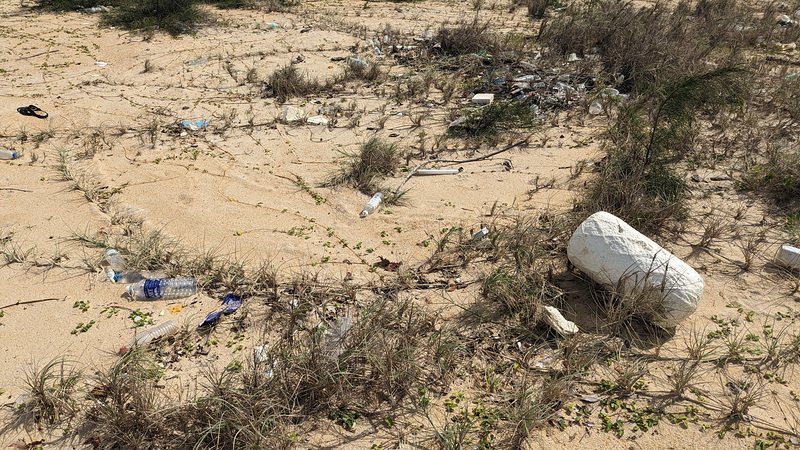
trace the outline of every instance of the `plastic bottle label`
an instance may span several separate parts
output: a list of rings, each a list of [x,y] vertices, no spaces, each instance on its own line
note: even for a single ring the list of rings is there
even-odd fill
[[[161,285],[161,280],[155,279],[157,280],[145,280],[144,285],[144,293],[146,298],[162,298]]]

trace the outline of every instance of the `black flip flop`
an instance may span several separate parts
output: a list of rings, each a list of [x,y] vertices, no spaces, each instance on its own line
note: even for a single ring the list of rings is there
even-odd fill
[[[48,113],[44,112],[39,108],[34,105],[30,105],[26,107],[20,107],[16,109],[21,115],[31,116],[43,119],[48,117]]]

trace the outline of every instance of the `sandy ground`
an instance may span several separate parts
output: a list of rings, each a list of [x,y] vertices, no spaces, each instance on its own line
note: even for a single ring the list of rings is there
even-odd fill
[[[101,252],[71,240],[77,233],[100,237],[124,211],[136,211],[147,229],[159,229],[192,250],[252,264],[269,260],[284,273],[313,273],[340,281],[350,273],[360,282],[378,282],[380,274],[367,270],[381,257],[415,266],[431,254],[421,243],[438,235],[442,227],[461,226],[477,232],[494,206],[516,214],[569,210],[581,179],[570,181],[570,170],[578,160],[597,158],[598,148],[592,141],[604,124],[602,116],[547,123],[528,145],[488,160],[464,164],[459,175],[411,178],[405,204],[384,208],[363,220],[357,216],[369,196],[348,188],[319,187],[337,171],[342,152],[351,152],[374,135],[406,147],[419,146],[420,134],[430,142],[443,133],[450,118],[434,92],[430,104],[396,101],[357,82],[346,85],[338,94],[288,102],[312,114],[328,105],[354,105],[363,112],[357,127],[276,124],[284,106],[260,96],[257,86],[243,81],[249,69],[263,77],[301,56],[300,70],[321,80],[345,69],[343,62],[330,62],[390,26],[399,34],[418,36],[441,21],[471,14],[471,3],[434,1],[413,4],[371,3],[366,11],[356,2],[307,2],[295,13],[213,11],[217,23],[176,39],[157,33],[152,38],[98,26],[96,15],[40,13],[6,0],[0,4],[0,146],[21,153],[20,159],[0,163],[0,233],[21,253],[29,252],[25,262],[0,266],[0,400],[11,405],[25,392],[25,375],[51,359],[67,355],[91,370],[104,366],[133,335],[128,309],[151,312],[157,321],[173,319],[190,328],[219,303],[219,296],[206,291],[179,302],[134,302],[125,297],[123,286],[108,282],[103,272],[82,269],[101,260]],[[707,284],[703,302],[694,317],[679,328],[678,337],[697,323],[702,329],[714,313],[733,317],[732,302],[756,313],[756,325],[780,312],[794,311],[796,295],[764,265],[778,247],[778,237],[774,234],[750,273],[738,271],[736,248],[727,244],[719,255],[693,254],[685,241],[660,242],[702,272]],[[693,424],[687,429],[664,423],[652,432],[619,439],[594,427],[545,430],[528,444],[533,448],[752,448],[754,438],[720,437]],[[60,150],[72,155],[76,177],[87,177],[106,190],[118,189],[112,202],[90,201],[56,170]],[[731,182],[704,182],[697,189],[724,194],[698,203],[730,212],[744,201],[731,194]],[[793,427],[773,402],[766,401],[752,413],[760,422]],[[508,14],[506,5],[497,3],[498,28],[507,30],[524,22],[523,10]],[[342,431],[325,424],[308,446],[341,444]],[[209,121],[208,128],[180,136],[171,126],[180,121]],[[367,436],[341,448],[369,448],[377,442],[391,448],[392,438]],[[19,115],[15,108],[34,104],[50,114],[45,120]],[[765,212],[754,203],[741,223],[755,229]],[[21,437],[36,438],[36,430],[0,435],[3,449]],[[785,400],[799,385],[788,373],[789,385],[770,385]],[[369,56],[397,75],[405,70],[387,57]],[[299,177],[324,200],[320,202],[294,182]],[[166,375],[188,385],[192,370]],[[431,115],[418,129],[409,117],[422,112]],[[97,321],[86,333],[70,334],[77,324]],[[398,186],[406,174],[400,172],[385,185]],[[447,305],[446,294],[436,294],[433,305]],[[571,314],[580,327],[591,327],[591,321]],[[92,305],[85,313],[72,305],[81,300]],[[552,186],[529,195],[529,190],[553,180]],[[253,336],[243,342],[247,350],[258,344]],[[41,300],[37,303],[5,307],[20,301]],[[422,436],[409,444],[430,445]],[[468,99],[455,98],[454,105],[468,105]],[[109,318],[105,307],[121,310]],[[278,29],[266,29],[269,22],[279,23]],[[388,115],[383,130],[376,124]],[[167,309],[180,303],[179,313]],[[145,73],[145,62],[156,68]]]

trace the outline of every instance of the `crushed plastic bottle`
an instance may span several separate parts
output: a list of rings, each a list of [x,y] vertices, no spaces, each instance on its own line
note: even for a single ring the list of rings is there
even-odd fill
[[[18,158],[19,155],[17,153],[10,150],[4,149],[0,149],[0,160],[10,160]]]
[[[360,214],[360,217],[363,218],[372,213],[378,208],[383,199],[383,195],[381,192],[377,192],[366,204]]]
[[[105,262],[115,273],[119,273],[125,270],[125,262],[120,253],[115,249],[108,249],[105,254]]]
[[[186,277],[188,278],[174,278],[148,279],[142,280],[135,284],[130,285],[125,288],[127,293],[133,300],[171,299],[184,298],[192,295],[196,293],[196,284],[194,278]]]

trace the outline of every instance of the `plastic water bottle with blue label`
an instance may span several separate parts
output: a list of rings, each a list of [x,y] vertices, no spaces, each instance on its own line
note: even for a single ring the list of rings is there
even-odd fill
[[[194,278],[188,277],[186,278],[172,278],[150,279],[142,280],[135,284],[130,285],[126,287],[126,292],[132,299],[137,300],[175,299],[187,297],[196,293],[196,283]]]

